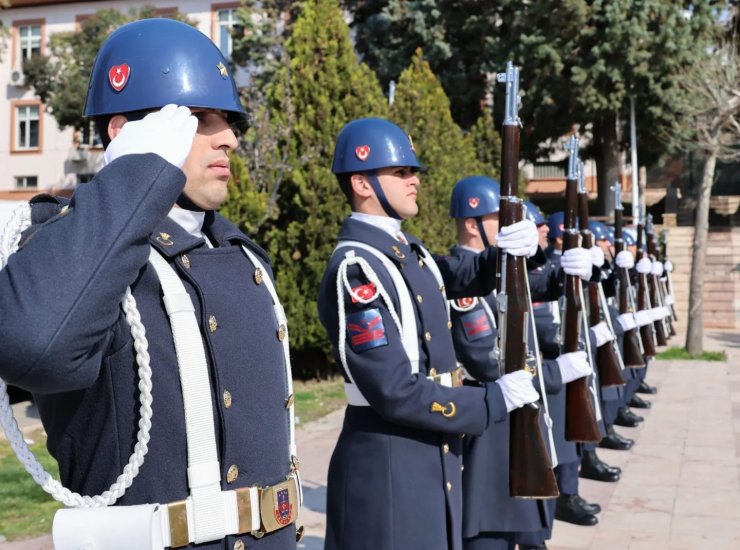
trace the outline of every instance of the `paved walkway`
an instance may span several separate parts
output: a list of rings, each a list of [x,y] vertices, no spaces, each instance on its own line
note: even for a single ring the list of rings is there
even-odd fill
[[[617,484],[581,480],[581,492],[584,497],[603,506],[599,524],[594,527],[582,527],[556,522],[553,539],[547,543],[550,550],[596,549],[601,550],[650,549],[669,550],[740,549],[740,331],[706,333],[706,349],[728,351],[728,362],[660,361],[650,366],[649,381],[659,388],[659,394],[649,397],[654,406],[643,414],[647,420],[638,428],[619,428],[620,433],[637,441],[629,452],[598,450],[603,460],[623,468],[622,478]],[[323,546],[327,464],[344,416],[341,410],[298,429],[297,438],[301,455],[305,505],[298,522],[306,527],[306,536],[299,545],[300,550],[321,550]],[[18,543],[0,543],[0,550],[50,550],[49,537]],[[671,343],[679,346],[683,341],[677,337]]]

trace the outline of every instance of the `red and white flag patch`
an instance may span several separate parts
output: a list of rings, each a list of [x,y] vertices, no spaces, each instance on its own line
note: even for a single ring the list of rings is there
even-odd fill
[[[370,147],[367,145],[363,145],[356,147],[355,151],[356,157],[361,161],[365,161],[369,158],[370,152]]]
[[[470,197],[468,200],[469,205],[473,208],[477,208],[480,203],[480,199],[477,197]]]
[[[129,65],[123,64],[114,66],[110,68],[108,75],[110,85],[111,85],[116,92],[120,92],[126,85],[129,79],[131,70]]]
[[[360,299],[363,300],[368,300],[374,298],[377,294],[375,285],[372,282],[367,284],[352,288],[352,290],[350,294],[352,303],[358,303]]]

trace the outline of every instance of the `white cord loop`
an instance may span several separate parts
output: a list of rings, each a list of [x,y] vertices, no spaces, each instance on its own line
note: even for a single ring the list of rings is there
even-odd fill
[[[152,412],[152,386],[150,360],[145,331],[130,288],[127,288],[121,305],[131,329],[138,367],[140,398],[139,418],[137,440],[134,450],[122,472],[108,490],[97,496],[83,496],[69,490],[47,472],[29,449],[19,428],[10,406],[6,383],[0,378],[0,423],[12,448],[26,470],[38,485],[56,500],[69,507],[100,507],[112,505],[123,495],[138,474],[148,450],[150,436]],[[12,213],[11,218],[0,237],[0,270],[6,266],[10,256],[17,251],[22,232],[31,225],[31,204],[23,204]]]

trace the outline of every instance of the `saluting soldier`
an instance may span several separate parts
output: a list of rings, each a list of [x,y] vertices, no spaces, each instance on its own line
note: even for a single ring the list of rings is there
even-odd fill
[[[509,490],[509,461],[510,425],[508,415],[505,420],[489,426],[482,435],[465,438],[463,446],[463,532],[465,550],[513,550],[522,533],[531,533],[531,538],[538,538],[550,525],[544,501],[529,499],[511,498]],[[454,343],[458,359],[472,380],[466,383],[475,385],[492,380],[505,380],[519,373],[501,375],[497,358],[498,317],[495,292],[485,296],[464,298],[450,301]],[[497,242],[500,189],[497,181],[483,176],[472,176],[460,180],[454,187],[451,198],[450,215],[456,220],[458,244],[451,249],[451,255],[457,257],[473,257]],[[591,371],[582,352],[563,355],[557,359],[543,361],[540,374],[545,392],[559,392],[565,382],[588,375]],[[559,281],[554,277],[547,283],[556,287],[549,292],[559,293]],[[543,440],[549,442],[546,425],[542,424]],[[535,350],[531,340],[536,336],[529,330],[530,350]],[[533,299],[539,299],[542,289],[537,289]]]
[[[506,418],[507,411],[538,399],[528,372],[475,386],[462,385],[462,374],[456,363],[446,299],[489,294],[495,285],[496,248],[489,247],[477,254],[463,257],[432,257],[417,238],[401,231],[402,221],[418,215],[417,194],[423,191],[417,172],[421,167],[409,136],[394,124],[384,119],[366,118],[348,123],[337,137],[332,168],[353,211],[340,228],[339,243],[324,274],[318,301],[319,315],[331,341],[335,360],[343,372],[348,401],[343,427],[330,462],[327,491],[326,550],[402,550],[411,549],[442,550],[462,548],[462,434],[480,435],[489,426]],[[521,223],[499,240],[499,246],[516,255],[534,255],[539,248],[531,223]]]
[[[132,485],[105,516],[109,523],[83,522],[84,510],[63,510],[54,522],[56,548],[109,548],[290,549],[296,547],[297,486],[286,324],[274,291],[269,257],[257,244],[215,211],[226,198],[230,173],[229,153],[238,146],[233,127],[247,120],[227,61],[210,39],[189,25],[166,19],[148,19],[127,24],[112,33],[101,47],[91,73],[84,115],[94,118],[105,147],[105,166],[90,183],[78,188],[70,201],[42,195],[32,202],[32,225],[0,276],[0,377],[34,393],[48,437],[48,448],[58,463],[62,481],[73,491],[96,496],[116,481],[136,443],[138,399],[137,355],[142,356],[120,306],[129,286],[138,308],[148,341],[154,398],[148,453]],[[125,533],[127,522],[146,505],[147,516]],[[108,534],[108,539],[89,540],[92,532]]]

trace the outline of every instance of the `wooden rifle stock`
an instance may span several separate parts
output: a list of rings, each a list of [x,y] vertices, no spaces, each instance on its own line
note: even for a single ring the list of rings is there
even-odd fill
[[[675,335],[675,331],[673,330],[670,318],[666,318],[654,322],[657,345],[667,345],[670,336]],[[663,295],[660,288],[661,283],[658,276],[652,274],[649,276],[650,282],[650,292],[652,307],[663,306]],[[653,261],[658,261],[658,253],[651,218],[649,218],[648,226],[646,226],[646,240],[648,249],[648,253]]]
[[[640,327],[640,333],[645,357],[654,357],[656,354],[653,325],[651,323]],[[645,274],[638,273],[637,309],[641,311],[651,309],[648,307],[649,303],[647,277]],[[643,227],[640,223],[637,227],[637,261],[643,259],[646,255],[642,247],[643,241]]]
[[[588,376],[566,383],[566,408],[565,437],[566,441],[585,442],[598,442],[601,438],[594,407],[590,396]],[[565,275],[565,312],[562,319],[563,324],[563,353],[579,351],[579,336],[583,306],[580,299],[581,293],[580,285],[582,280],[577,276]],[[566,206],[564,214],[563,252],[578,247],[579,236],[576,227],[577,189],[578,181],[570,176],[566,181]]]
[[[661,258],[664,263],[667,259],[667,255],[666,251],[667,245],[667,234],[664,229],[662,232],[662,241],[660,245],[661,254]],[[666,271],[666,280],[665,285],[666,293],[673,296],[673,292],[671,274],[669,271]],[[676,313],[676,309],[673,303],[670,307],[672,315],[671,316],[673,321],[678,322],[678,318]],[[671,322],[671,328],[673,325]]]
[[[540,408],[525,406],[509,412],[510,426],[509,488],[511,497],[526,498],[556,498],[559,492],[540,426]],[[498,257],[497,288],[499,311],[501,318],[499,336],[500,361],[506,374],[527,368],[529,317],[531,313],[531,305],[527,290],[526,258],[500,253]],[[506,82],[506,118],[503,128],[500,208],[499,212],[500,228],[523,220],[523,203],[518,197],[519,132],[518,105],[518,69],[509,61],[506,72],[496,77]],[[542,376],[535,371],[534,376]]]
[[[623,359],[626,368],[640,368],[645,366],[641,348],[640,336],[637,327],[624,332],[623,339]],[[629,313],[633,313],[633,309],[629,304],[629,289],[630,285],[629,272],[628,268],[621,268],[617,266],[619,273],[618,308],[620,314]],[[615,211],[615,251],[617,254],[625,249],[622,230],[623,218],[623,214],[620,203]]]
[[[618,358],[613,346],[613,342],[609,341],[599,346],[596,351],[596,361],[600,383],[602,387],[612,387],[624,385]],[[579,208],[579,227],[582,239],[582,247],[589,251],[594,244],[593,236],[589,228],[588,195],[584,192],[578,192]],[[593,327],[602,322],[599,292],[600,282],[581,282],[587,286],[589,305],[589,326]],[[603,315],[609,315],[609,311],[605,311]],[[582,189],[578,191],[586,191]]]

